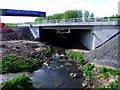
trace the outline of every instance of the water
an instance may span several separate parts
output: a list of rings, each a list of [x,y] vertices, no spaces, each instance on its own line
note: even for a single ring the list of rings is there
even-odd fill
[[[75,62],[71,61],[70,62],[67,58],[66,60],[64,49],[53,47],[50,49],[52,50],[51,54],[52,52],[51,61],[50,59],[47,63],[46,61],[47,65],[46,63],[44,66],[30,74],[30,78],[32,79],[33,83],[33,85],[37,88],[80,88],[82,87],[81,83],[82,85],[83,78],[82,73],[76,69],[78,68]],[[77,73],[77,78],[73,78],[69,75],[72,73]]]

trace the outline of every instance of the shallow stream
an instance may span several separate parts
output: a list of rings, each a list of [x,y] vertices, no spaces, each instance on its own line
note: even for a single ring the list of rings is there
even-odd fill
[[[51,54],[51,58],[48,62],[44,62],[46,63],[42,65],[44,66],[39,69],[35,71],[29,75],[33,82],[33,85],[37,88],[81,88],[82,86],[83,77],[81,71],[78,71],[78,67],[76,63],[73,61],[67,59],[66,56],[65,49],[56,47],[52,47],[51,50],[52,56]],[[69,75],[72,73],[76,73],[78,77],[74,78]]]

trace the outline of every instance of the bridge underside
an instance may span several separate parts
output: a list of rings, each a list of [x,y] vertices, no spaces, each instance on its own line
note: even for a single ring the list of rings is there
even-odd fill
[[[53,29],[55,30],[51,29],[40,29],[40,41],[43,42],[48,42],[54,45],[61,46],[67,48],[79,48],[84,49],[82,48],[87,49],[89,48],[84,47],[86,46],[82,44],[79,38],[78,32],[79,32],[78,29],[73,29],[67,30],[62,31],[62,33],[59,33],[59,30]],[[79,34],[81,34],[82,36],[83,32],[85,31],[81,29],[82,30],[79,29],[80,31],[84,31]],[[90,28],[89,30],[86,31],[89,32],[90,32]]]
[[[58,42],[56,41],[60,42],[58,44],[62,43],[63,42],[67,39],[68,42],[66,42],[67,43],[69,42],[70,43],[74,43],[75,41],[82,44],[85,47],[90,50],[94,49],[99,46],[105,42],[114,35],[119,32],[119,27],[117,26],[92,26],[86,27],[82,26],[84,27],[39,27],[39,35],[40,41],[53,42]],[[68,32],[67,33],[63,33],[61,34],[55,32],[59,31],[65,31],[63,30],[68,30]]]

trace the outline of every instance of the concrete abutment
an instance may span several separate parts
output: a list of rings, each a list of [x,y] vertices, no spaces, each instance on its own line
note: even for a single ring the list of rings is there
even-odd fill
[[[80,29],[82,28],[78,29],[79,28],[73,29],[74,28],[73,26],[70,30],[70,36],[71,34],[70,38],[72,39],[75,38],[73,39],[78,39],[84,46],[90,50],[93,50],[98,47],[104,43],[117,33],[120,31],[120,27],[117,25],[112,25],[114,26],[108,25],[95,25],[94,27],[93,25],[91,29]],[[52,40],[56,34],[57,27],[53,29],[51,28],[44,29],[41,27],[29,27],[32,33],[35,38],[39,38],[41,42],[42,41],[46,41],[47,42],[52,41]],[[61,28],[64,29],[64,27]]]

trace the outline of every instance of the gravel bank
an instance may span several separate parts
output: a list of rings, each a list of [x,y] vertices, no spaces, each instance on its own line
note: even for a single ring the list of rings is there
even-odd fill
[[[86,53],[82,54],[83,56],[86,60],[97,64],[104,65],[115,68],[119,70],[120,70],[120,32],[117,34],[112,38],[102,45],[94,50],[90,51],[90,53]]]

